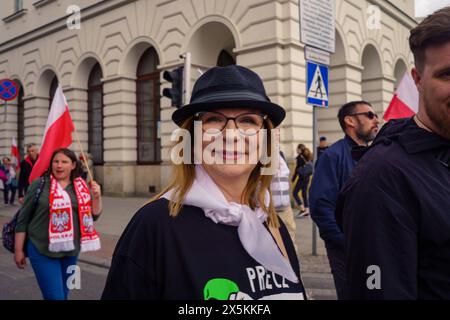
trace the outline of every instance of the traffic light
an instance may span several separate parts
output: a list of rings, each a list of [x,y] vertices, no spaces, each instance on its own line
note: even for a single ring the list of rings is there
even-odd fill
[[[163,78],[172,84],[171,88],[167,88],[163,89],[163,96],[167,97],[167,98],[171,99],[171,105],[178,108],[182,106],[183,90],[183,73],[184,67],[180,67],[170,71],[163,71]]]

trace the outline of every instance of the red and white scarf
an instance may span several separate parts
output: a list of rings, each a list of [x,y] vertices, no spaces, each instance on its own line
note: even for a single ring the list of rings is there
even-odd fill
[[[74,242],[73,216],[71,199],[69,195],[51,174],[50,179],[50,185],[49,206],[50,210],[49,233],[49,252],[67,252],[75,249]],[[73,182],[78,204],[78,210],[81,239],[81,252],[100,250],[100,239],[94,227],[92,214],[91,197],[88,187],[83,179],[78,177]]]

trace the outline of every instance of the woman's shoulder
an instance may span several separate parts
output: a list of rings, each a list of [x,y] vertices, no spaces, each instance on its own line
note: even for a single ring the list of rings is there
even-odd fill
[[[37,190],[39,186],[41,186],[43,180],[44,184],[48,183],[47,180],[49,180],[48,177],[44,176],[41,177],[37,178],[31,182],[31,183],[28,189],[31,193],[31,191],[35,191]]]
[[[165,198],[159,198],[159,199],[149,202],[141,207],[135,214],[132,219],[133,222],[147,227],[152,226],[156,226],[164,228],[164,226],[174,222],[174,218],[170,214],[170,201]],[[181,218],[181,220],[189,219],[198,214],[198,211],[202,211],[202,209],[198,207],[187,205],[182,205],[176,218]]]
[[[139,239],[144,235],[149,233],[152,234],[154,230],[160,229],[160,226],[162,223],[169,215],[168,201],[165,199],[159,199],[148,203],[144,205],[139,209],[135,212],[124,231],[119,242],[118,247],[122,247],[126,243],[132,242],[137,239]],[[127,238],[130,241],[126,241]]]
[[[136,216],[140,219],[161,221],[163,219],[170,218],[170,208],[169,210],[170,201],[165,198],[159,198],[159,199],[149,202],[144,205],[136,212]],[[183,205],[180,210],[180,214],[181,214],[195,210],[201,210],[200,208],[193,206],[187,205]]]
[[[169,202],[167,199],[163,198],[159,198],[159,199],[149,202],[144,205],[136,212],[136,216],[140,218],[141,219],[159,219],[163,217],[164,216],[168,216],[169,214]]]
[[[165,234],[166,230],[170,229],[174,223],[178,225],[184,221],[184,218],[180,220],[178,215],[175,219],[170,215],[169,200],[165,198],[161,198],[147,203],[137,210],[125,229],[117,246],[116,251],[128,255],[130,254],[131,248],[133,243],[148,244],[155,242],[158,235]],[[184,217],[190,213],[186,211],[192,211],[183,206],[182,205],[181,212],[178,214]]]

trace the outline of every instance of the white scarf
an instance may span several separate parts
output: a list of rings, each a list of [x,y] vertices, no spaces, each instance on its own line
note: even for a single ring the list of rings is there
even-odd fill
[[[292,282],[298,283],[299,281],[289,262],[284,257],[270,234],[263,224],[267,219],[267,214],[258,206],[254,212],[249,206],[227,201],[223,194],[201,165],[196,165],[195,179],[192,186],[185,196],[183,204],[199,207],[203,209],[206,217],[210,218],[216,223],[220,223],[234,226],[238,226],[238,234],[241,242],[244,248],[250,256],[267,269],[284,277]],[[164,194],[162,197],[172,200],[172,190]],[[267,192],[265,201],[268,206],[269,196]]]

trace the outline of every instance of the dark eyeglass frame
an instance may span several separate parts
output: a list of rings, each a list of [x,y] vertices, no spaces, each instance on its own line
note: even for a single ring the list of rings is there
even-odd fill
[[[194,114],[194,118],[198,120],[200,120],[200,118],[202,114],[211,113],[220,115],[226,119],[225,123],[223,127],[220,131],[222,132],[225,128],[227,125],[229,120],[233,120],[237,129],[242,133],[244,133],[240,127],[239,129],[238,123],[237,125],[236,119],[242,117],[240,116],[252,115],[256,115],[261,117],[263,121],[261,127],[256,130],[255,134],[259,132],[264,126],[264,123],[268,117],[268,116],[261,113],[253,112],[249,112],[237,115],[236,117],[228,117],[225,115],[217,111],[201,111]]]
[[[348,115],[351,116],[365,115],[368,119],[373,120],[375,118],[379,119],[378,114],[377,114],[371,111],[366,111],[368,112],[363,112],[351,114]]]

